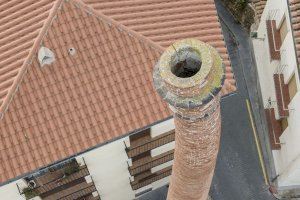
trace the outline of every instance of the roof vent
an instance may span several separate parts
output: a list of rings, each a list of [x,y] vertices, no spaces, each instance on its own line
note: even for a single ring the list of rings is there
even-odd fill
[[[76,51],[75,48],[72,47],[68,49],[69,54],[71,55],[75,55]]]
[[[54,62],[55,61],[55,57],[53,52],[49,49],[45,47],[41,47],[39,50],[38,54],[38,58],[41,66],[48,65]]]

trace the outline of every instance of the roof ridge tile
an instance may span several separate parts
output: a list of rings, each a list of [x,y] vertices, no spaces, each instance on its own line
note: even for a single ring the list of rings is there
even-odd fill
[[[149,43],[150,46],[162,52],[164,49],[164,48],[148,38],[137,32],[129,28],[118,22],[112,18],[95,9],[91,6],[85,3],[81,0],[66,0],[64,1],[71,2],[73,1],[75,4],[76,5],[83,9],[90,14],[94,14],[97,17],[99,17],[110,26],[113,25],[121,32],[126,31],[130,36],[134,37],[140,41]]]

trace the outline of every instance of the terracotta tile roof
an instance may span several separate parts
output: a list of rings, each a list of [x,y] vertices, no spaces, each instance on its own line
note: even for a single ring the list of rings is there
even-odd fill
[[[53,0],[41,0],[37,1],[31,0],[13,0],[9,1],[1,0],[0,3],[0,75],[0,119],[13,94],[18,83],[19,78],[22,73],[22,67],[26,64],[35,41],[36,41],[45,21],[49,15],[51,8],[53,8]]]
[[[294,39],[296,48],[296,52],[298,57],[298,61],[300,64],[300,0],[291,0],[290,3],[291,13],[292,19],[292,26],[294,33]]]
[[[256,15],[257,15],[257,19],[260,21],[262,15],[267,2],[267,0],[253,0],[249,1],[251,2],[255,9]]]
[[[4,34],[7,39],[0,40],[9,49],[1,51],[0,64],[6,64],[12,62],[2,57],[3,53],[10,52],[11,59],[16,66],[7,68],[0,65],[0,78],[11,77],[13,84],[6,87],[0,87],[0,95],[6,88],[10,91],[2,99],[4,103],[0,107],[0,112],[5,111],[9,102],[9,106],[0,122],[0,183],[5,181],[85,150],[100,143],[166,118],[171,114],[154,90],[152,83],[152,69],[164,48],[170,36],[172,40],[181,39],[171,34],[175,29],[171,29],[168,35],[162,25],[156,30],[154,36],[149,35],[143,36],[127,27],[134,28],[128,24],[124,25],[125,19],[119,23],[79,0],[66,0],[49,1],[41,0],[45,5],[46,9],[25,20],[26,26],[20,29],[19,37],[13,38],[11,33],[5,35],[7,29],[1,30],[0,34]],[[227,86],[223,89],[224,94],[234,90],[234,81],[216,14],[213,2],[204,0],[201,8],[209,13],[204,23],[195,16],[181,14],[187,20],[174,20],[181,24],[190,20],[196,20],[190,28],[191,34],[179,31],[180,26],[171,25],[177,29],[179,37],[192,37],[195,32],[193,28],[199,28],[197,24],[201,22],[198,39],[203,34],[202,40],[209,38],[210,43],[216,46],[222,54],[227,67]],[[16,19],[41,9],[33,0],[13,0],[12,3],[19,14],[12,15],[11,20],[6,24],[13,23]],[[37,58],[37,51],[42,45],[55,52],[56,60],[52,65],[40,67]],[[1,14],[11,7],[9,3],[0,3]],[[138,9],[134,5],[136,1],[119,1],[120,5],[126,2],[132,2],[132,12]],[[40,14],[42,23],[34,29],[33,27]],[[22,29],[31,28],[35,38]],[[68,54],[70,47],[75,49],[75,55]],[[24,53],[23,57],[15,56],[19,51]],[[175,0],[174,9],[181,6]],[[157,10],[170,10],[166,6]],[[141,27],[151,25],[142,22]],[[155,1],[147,1],[152,4],[155,8]],[[24,8],[24,12],[19,11],[19,7]],[[144,11],[149,15],[147,6]],[[205,29],[205,23],[210,24]],[[196,1],[190,1],[196,5]],[[161,29],[161,39],[159,36]],[[17,73],[13,73],[16,68]]]
[[[222,92],[226,94],[230,93],[236,90],[231,67],[220,26],[214,0],[137,0],[117,0],[113,1],[101,0],[82,0],[85,2],[106,15],[111,17],[117,21],[150,39],[165,48],[169,46],[177,40],[188,38],[196,38],[213,46],[220,52],[226,66],[227,72],[227,79],[225,82],[225,86]]]

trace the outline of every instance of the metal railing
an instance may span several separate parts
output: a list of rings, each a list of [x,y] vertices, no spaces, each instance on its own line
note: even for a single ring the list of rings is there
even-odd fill
[[[279,12],[281,11],[278,9],[273,9],[269,11],[267,19],[270,20],[276,20]]]
[[[84,158],[82,158],[83,160],[83,166],[79,166],[79,170],[67,176],[63,175],[60,177],[45,183],[41,184],[39,184],[35,179],[38,177],[31,176],[29,180],[33,180],[33,181],[37,182],[37,186],[36,186],[31,190],[34,192],[39,196],[44,194],[45,193],[55,189],[59,187],[63,187],[65,185],[69,184],[74,181],[84,177],[90,175],[90,173],[85,162]],[[71,163],[71,165],[78,165],[78,162],[70,163],[76,159],[72,159],[72,160],[68,162],[64,162],[59,165],[55,165],[60,167],[61,168],[56,168],[55,171],[59,170],[63,170],[66,165]],[[24,195],[24,193],[20,188],[17,182],[16,184],[20,195]],[[44,169],[43,174],[44,175],[48,173],[51,173],[51,169],[50,171],[48,167],[47,169]],[[44,171],[47,170],[47,172]],[[39,177],[42,175],[38,176]]]
[[[154,174],[152,174],[150,178],[147,178],[147,177],[142,180],[140,180],[139,182],[132,184],[134,183],[131,183],[132,189],[135,190],[136,190],[143,187],[148,185],[154,182],[164,178],[171,175],[172,171],[172,168],[170,167],[168,168],[167,168],[160,173]]]
[[[69,194],[63,197],[59,198],[59,200],[71,200],[78,199],[84,197],[85,197],[92,194],[94,192],[98,190],[96,189],[95,185],[92,185],[87,187],[76,191],[76,192]],[[100,200],[100,195],[99,198]]]
[[[85,166],[81,168],[80,167],[79,171],[72,174],[66,177],[62,177],[53,181],[49,182],[46,184],[39,186],[33,189],[36,191],[41,194],[52,190],[58,187],[61,187],[76,180],[80,178],[82,178],[89,175],[89,172],[87,166]]]
[[[154,167],[164,163],[170,161],[174,159],[174,152],[173,150],[169,152],[171,153],[166,154],[162,156],[160,155],[153,158],[153,159],[148,162],[141,165],[135,166],[137,167],[133,166],[128,168],[130,173],[132,176],[142,172],[150,169]]]
[[[173,130],[166,133],[151,139],[151,140],[140,144],[132,148],[127,148],[126,151],[129,158],[131,158],[140,154],[158,147],[171,142],[175,140],[175,130]]]

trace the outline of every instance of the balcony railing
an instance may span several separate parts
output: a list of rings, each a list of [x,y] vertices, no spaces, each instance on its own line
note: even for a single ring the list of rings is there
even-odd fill
[[[149,159],[145,159],[145,161],[143,162],[133,162],[133,164],[130,168],[129,166],[129,171],[132,176],[136,175],[145,171],[150,170],[150,169],[159,165],[167,162],[173,160],[174,156],[174,150],[173,150],[166,152],[160,155],[153,157],[152,157]]]
[[[171,142],[175,140],[175,130],[173,130],[166,133],[156,137],[148,140],[149,141],[144,141],[140,143],[130,147],[126,147],[126,151],[129,158],[131,158],[140,154],[146,152],[163,145]]]
[[[59,200],[68,200],[81,199],[85,200],[86,199],[101,200],[99,194],[97,197],[93,197],[92,194],[92,193],[97,191],[96,187],[94,185],[90,185],[90,186],[81,189],[76,191],[76,192],[69,194],[63,197],[59,198]]]
[[[84,177],[89,175],[89,172],[86,165],[85,165],[81,167],[80,167],[78,172],[76,172],[66,177],[62,176],[62,177],[56,180],[51,181],[43,185],[40,185],[33,189],[39,194],[42,194],[50,191],[53,190],[58,187],[63,187],[63,186],[68,184],[76,180]]]
[[[148,185],[154,182],[164,178],[170,176],[172,172],[172,166],[165,168],[155,173],[152,173],[142,178],[139,178],[139,179],[132,182],[131,183],[132,189],[135,190],[136,190],[143,187]]]
[[[269,11],[267,19],[270,20],[276,20],[278,16],[278,15],[280,12],[280,10],[278,9],[274,9]]]
[[[95,188],[94,183],[92,177],[88,177],[92,180],[88,183],[86,177],[90,175],[88,168],[83,159],[83,164],[81,167],[74,158],[71,161],[65,162],[43,170],[42,172],[25,179],[28,183],[28,187],[20,191],[18,184],[17,184],[19,191],[21,195],[25,195],[26,199],[34,198],[32,197],[36,196],[40,196],[43,200],[70,199],[77,199],[83,197],[80,195],[87,195],[91,196],[89,199],[101,199],[93,197],[92,198],[91,193],[87,193],[91,188]],[[29,184],[32,183],[32,185]]]

